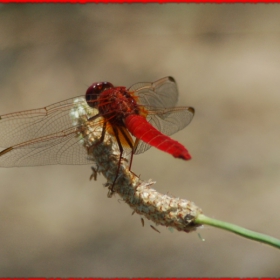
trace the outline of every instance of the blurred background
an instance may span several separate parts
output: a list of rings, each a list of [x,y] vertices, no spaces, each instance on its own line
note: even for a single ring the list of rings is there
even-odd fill
[[[106,80],[116,85],[129,86],[137,82],[150,82],[171,74],[176,79],[180,94],[179,105],[195,106],[196,112],[192,124],[172,137],[187,147],[194,159],[185,162],[153,148],[134,158],[133,171],[146,180],[151,178],[157,181],[155,187],[158,191],[191,200],[201,207],[206,215],[280,238],[279,207],[280,185],[280,110],[280,5],[192,5],[182,4],[62,5],[0,5],[0,114],[42,107],[75,96],[82,95],[91,83]],[[107,189],[103,187],[105,180],[100,175],[97,182],[89,181],[91,166],[56,166],[0,168],[0,277],[30,276],[61,277],[250,277],[279,276],[279,251],[272,247],[248,240],[227,232],[206,226],[190,234],[170,230],[159,226],[160,234],[150,228],[151,222],[146,220],[145,227],[141,227],[140,216],[131,214],[132,210],[117,197],[107,198]]]

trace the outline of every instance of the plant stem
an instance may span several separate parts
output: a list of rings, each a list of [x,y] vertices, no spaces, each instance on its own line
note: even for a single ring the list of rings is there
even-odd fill
[[[83,144],[88,151],[89,159],[96,164],[91,177],[96,180],[98,173],[102,173],[107,180],[106,186],[109,188],[108,196],[112,197],[114,193],[119,194],[122,199],[137,213],[144,216],[149,220],[153,221],[157,225],[162,225],[175,228],[180,231],[190,232],[195,230],[201,225],[205,224],[227,230],[249,239],[261,242],[275,247],[280,249],[280,240],[263,234],[257,233],[229,223],[210,218],[202,214],[202,210],[191,201],[161,194],[151,187],[155,182],[150,181],[144,182],[134,173],[129,171],[127,161],[120,157],[120,153],[118,145],[112,139],[108,132],[101,143],[100,140],[102,136],[102,127],[98,126],[98,119],[94,121],[88,121],[96,112],[88,106],[85,100],[77,99],[74,110],[71,113],[74,123],[84,127],[82,131],[77,131],[77,136],[83,138]],[[118,178],[115,183],[116,175]]]
[[[208,217],[202,214],[200,214],[195,218],[195,223],[200,224],[208,225],[223,229],[234,233],[249,239],[257,241],[276,247],[276,248],[280,248],[280,240],[270,236],[252,231],[233,224],[225,222],[215,219]]]

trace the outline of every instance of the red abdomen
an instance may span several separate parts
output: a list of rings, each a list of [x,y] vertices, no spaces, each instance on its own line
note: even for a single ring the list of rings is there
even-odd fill
[[[146,143],[158,149],[168,153],[172,155],[176,158],[180,158],[186,160],[192,159],[187,150],[183,145],[167,136],[163,134],[152,126],[143,116],[139,115],[128,115],[125,119],[125,125],[132,135]]]

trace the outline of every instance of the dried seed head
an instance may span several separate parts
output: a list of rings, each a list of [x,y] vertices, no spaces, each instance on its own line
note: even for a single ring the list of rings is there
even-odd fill
[[[192,202],[187,200],[176,198],[161,194],[150,187],[156,183],[150,180],[146,182],[143,181],[128,169],[127,160],[121,160],[118,176],[114,186],[114,191],[137,213],[144,216],[158,225],[162,225],[175,228],[180,231],[190,232],[196,229],[199,225],[194,223],[195,218],[203,211]],[[77,136],[83,139],[82,143],[88,151],[89,158],[96,164],[96,168],[93,169],[94,173],[93,178],[96,178],[96,173],[102,173],[107,180],[106,186],[110,186],[114,182],[118,167],[120,154],[118,146],[112,138],[109,133],[105,133],[104,141],[100,143],[100,138],[102,131],[99,120],[91,121],[87,120],[96,113],[95,109],[89,107],[86,102],[79,99],[77,103],[76,109],[70,113],[74,123],[83,124],[84,129],[77,132]],[[108,196],[110,197],[114,194],[109,190]]]

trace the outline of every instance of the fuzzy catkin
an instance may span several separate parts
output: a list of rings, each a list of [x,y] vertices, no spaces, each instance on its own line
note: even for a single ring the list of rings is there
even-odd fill
[[[150,180],[146,182],[143,181],[128,169],[127,160],[123,157],[120,161],[120,155],[118,145],[107,132],[102,143],[99,141],[101,135],[102,129],[97,120],[93,122],[88,120],[95,112],[91,108],[87,106],[86,102],[79,99],[71,112],[71,116],[75,125],[80,124],[83,129],[77,131],[77,137],[83,140],[81,142],[87,150],[90,159],[95,163],[96,167],[91,169],[94,171],[92,177],[96,178],[98,173],[102,173],[107,180],[106,186],[109,188],[108,196],[111,197],[115,192],[134,210],[132,211],[144,216],[149,220],[153,221],[157,225],[161,225],[175,228],[180,231],[188,232],[193,231],[200,226],[194,222],[195,218],[200,214],[202,214],[202,210],[196,206],[193,202],[184,199],[176,198],[166,195],[160,193],[150,187],[156,183]],[[113,186],[112,191],[112,183],[115,182]],[[118,177],[115,181],[116,175]]]

